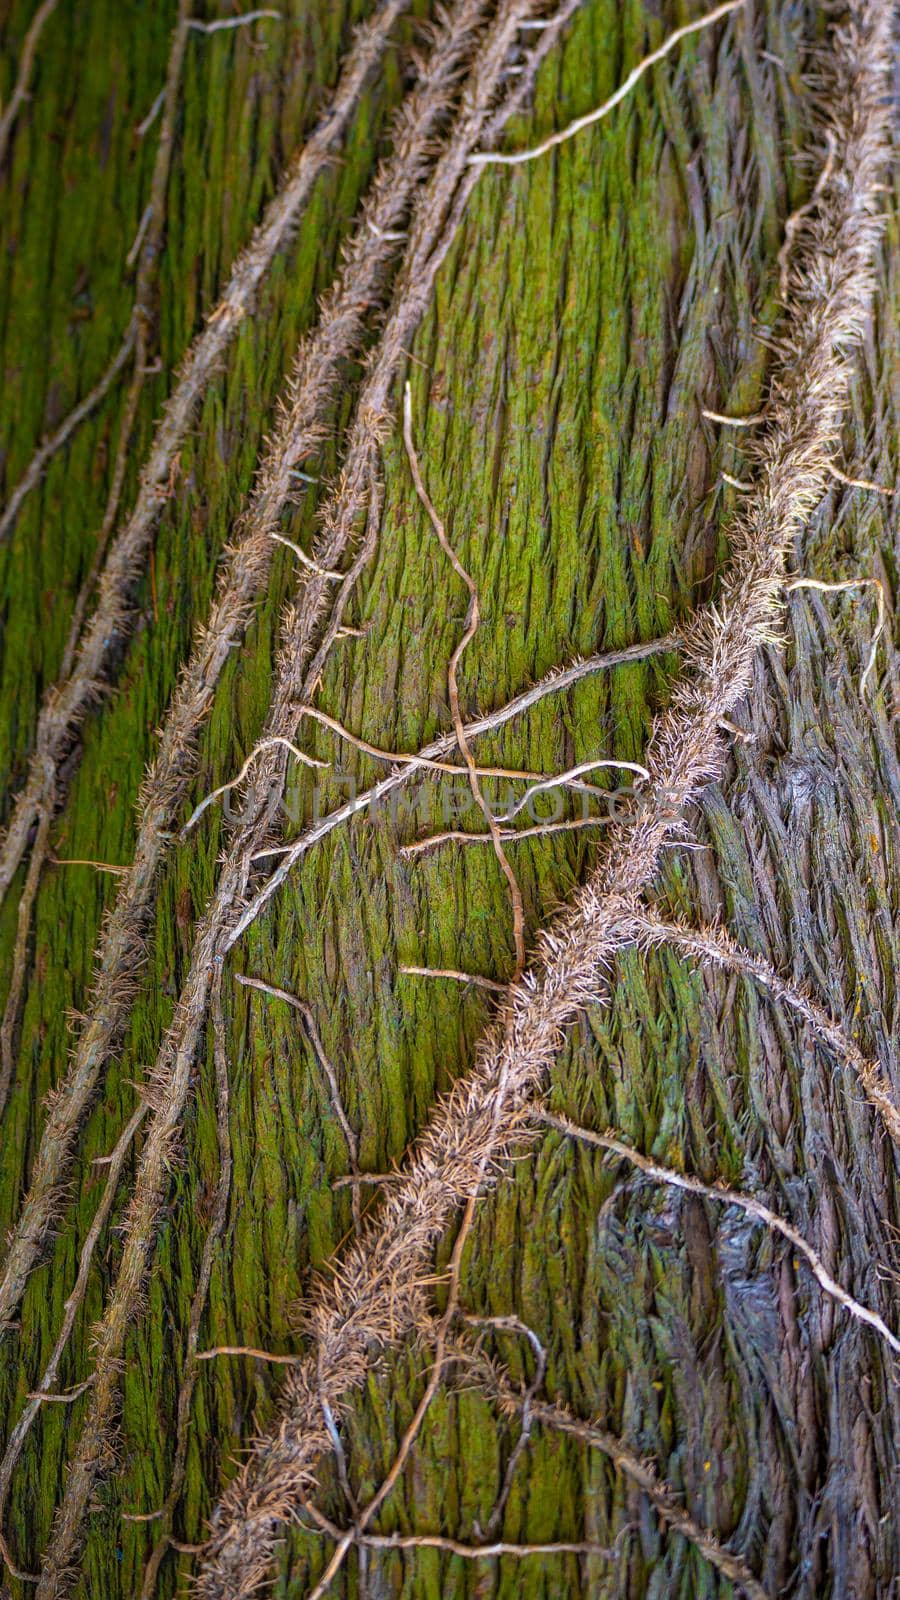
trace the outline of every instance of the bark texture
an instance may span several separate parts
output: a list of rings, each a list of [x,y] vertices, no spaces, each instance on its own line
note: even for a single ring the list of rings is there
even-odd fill
[[[719,478],[746,472],[741,438],[699,412],[753,413],[764,389],[785,221],[816,180],[792,155],[815,144],[807,82],[827,21],[818,5],[751,0],[747,12],[684,44],[604,123],[528,167],[482,174],[409,354],[417,448],[428,489],[479,592],[483,623],[460,668],[463,715],[491,710],[572,657],[666,634],[714,593],[737,491]],[[654,1461],[693,1519],[740,1555],[766,1591],[808,1600],[888,1600],[897,1565],[897,1389],[878,1342],[821,1295],[801,1261],[740,1212],[650,1186],[628,1167],[546,1129],[478,1214],[461,1281],[466,1312],[522,1318],[548,1353],[543,1393]],[[401,966],[451,968],[506,979],[514,966],[506,885],[489,847],[399,855],[425,829],[484,829],[464,780],[423,775],[309,849],[221,966],[233,1176],[198,1342],[302,1350],[297,1304],[353,1225],[346,1139],[312,1039],[293,1008],[234,983],[241,972],[288,990],[310,1006],[366,1171],[389,1170],[472,1055],[492,1002],[482,989],[400,974]],[[796,573],[829,581],[871,575],[884,582],[889,620],[866,704],[858,692],[875,620],[872,595],[793,594],[783,644],[758,665],[726,780],[707,788],[692,818],[693,848],[667,852],[654,896],[661,916],[713,921],[815,995],[899,1086],[900,771],[893,611],[898,555],[897,501],[834,482],[793,551]],[[832,1275],[896,1329],[897,1158],[850,1078],[788,1010],[743,979],[665,948],[620,954],[610,1004],[587,1008],[553,1071],[553,1108],[673,1166],[759,1194],[805,1234]],[[6,503],[39,443],[97,383],[128,328],[135,284],[124,265],[149,199],[157,130],[135,133],[163,84],[178,4],[62,0],[43,26],[0,176],[0,501]],[[54,857],[129,864],[142,774],[277,416],[275,405],[411,81],[415,24],[405,17],[290,242],[233,339],[181,451],[138,590],[132,635],[110,661],[114,689],[87,710],[50,844]],[[126,513],[177,367],[337,79],[363,0],[282,0],[282,18],[187,39],[154,310],[162,366],[143,385],[126,472]],[[643,1494],[585,1441],[536,1422],[496,1535],[507,1541],[617,1541],[614,1560],[575,1551],[473,1562],[440,1548],[370,1548],[335,1578],[335,1596],[723,1599],[735,1590],[689,1542],[660,1528]],[[174,1420],[208,1225],[220,1202],[216,1053],[211,1029],[195,1064],[141,1311],[125,1343],[118,1461],[98,1482],[72,1587],[79,1600],[138,1595],[159,1526],[134,1520],[166,1502],[176,1447]],[[125,1035],[82,1126],[54,1231],[0,1348],[0,1447],[4,1448],[51,1356],[114,1151],[174,1013],[240,795],[167,848]],[[316,704],[379,747],[414,751],[449,728],[445,675],[467,605],[416,497],[397,425],[386,432],[379,541],[345,618],[363,633],[340,640],[327,661]],[[0,559],[0,823],[28,772],[42,694],[57,676],[113,473],[126,386],[115,382],[23,503]],[[12,1084],[0,1131],[0,1230],[15,1225],[47,1114],[43,1099],[64,1077],[91,991],[95,949],[118,879],[87,866],[49,865],[37,894]],[[412,1459],[372,1531],[440,1533],[473,1543],[488,1523],[520,1423],[466,1385],[439,1391]],[[672,654],[589,675],[474,746],[482,763],[551,773],[595,756],[639,761],[679,670]],[[540,74],[532,110],[505,135],[526,145],[601,101],[696,3],[584,0]],[[277,1415],[278,1367],[224,1356],[199,1366],[173,1535],[195,1544],[241,1449]],[[295,557],[278,546],[267,591],[218,683],[180,823],[211,789],[234,778],[264,726]],[[874,318],[863,342],[839,464],[848,475],[897,483],[898,220],[890,193]],[[38,1572],[91,1392],[40,1407],[13,1475],[2,1528],[20,1568]],[[365,1504],[384,1477],[425,1383],[426,1347],[385,1357],[341,1424],[353,1496]],[[299,738],[330,770],[290,769],[285,837],[385,774],[385,767],[306,720]],[[89,1378],[144,1137],[137,1129],[55,1386]],[[590,870],[591,830],[510,844],[532,935]],[[365,372],[347,363],[281,533],[309,550]],[[323,1535],[292,1528],[282,1545],[277,1593],[301,1600],[333,1549]],[[34,0],[0,3],[0,105],[11,95]],[[24,863],[0,909],[0,998],[10,981]],[[534,1372],[527,1340],[500,1331],[485,1346],[522,1382]],[[153,1592],[182,1593],[196,1559],[169,1549]],[[350,1517],[336,1469],[324,1468],[319,1503],[340,1526]]]

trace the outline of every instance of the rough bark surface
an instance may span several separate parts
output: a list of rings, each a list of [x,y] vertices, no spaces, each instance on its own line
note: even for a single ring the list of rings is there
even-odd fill
[[[556,664],[666,633],[714,590],[735,492],[718,474],[742,475],[741,435],[702,419],[699,408],[752,413],[763,389],[784,222],[816,177],[791,157],[814,141],[804,79],[826,23],[818,5],[752,0],[744,17],[686,43],[606,122],[529,167],[482,174],[410,355],[417,447],[428,487],[480,595],[483,624],[461,667],[463,714],[497,707]],[[877,1341],[823,1298],[800,1262],[739,1213],[650,1187],[624,1166],[546,1131],[479,1213],[461,1284],[465,1311],[523,1318],[547,1349],[546,1394],[651,1457],[694,1518],[741,1554],[771,1595],[888,1600],[896,1567],[898,1391]],[[332,833],[305,856],[223,966],[233,1178],[198,1342],[299,1350],[297,1303],[353,1225],[346,1138],[297,1011],[234,983],[241,972],[286,989],[311,1007],[367,1172],[399,1160],[441,1091],[468,1065],[492,1003],[480,989],[400,974],[405,964],[509,977],[513,962],[506,884],[490,849],[449,846],[415,860],[397,853],[426,827],[483,828],[462,780],[430,778]],[[660,912],[726,927],[817,996],[900,1085],[900,801],[895,634],[899,501],[834,483],[795,551],[796,573],[831,580],[873,575],[884,582],[889,622],[866,704],[857,692],[873,629],[872,595],[793,594],[784,643],[760,665],[727,781],[708,788],[693,819],[696,848],[671,851],[657,883]],[[666,1163],[761,1194],[810,1239],[831,1273],[896,1328],[897,1160],[849,1078],[786,1011],[750,985],[664,950],[621,956],[611,1005],[588,1010],[553,1074],[553,1107]],[[156,143],[134,133],[163,84],[177,4],[63,0],[45,25],[0,178],[0,499],[5,502],[41,440],[96,382],[122,341],[134,291],[124,264],[146,205]],[[312,323],[405,87],[414,28],[407,19],[300,225],[209,390],[172,482],[114,691],[90,710],[51,845],[56,858],[130,861],[140,781],[195,627],[208,613],[219,559],[246,498],[300,334]],[[336,77],[363,0],[283,0],[283,20],[188,38],[156,301],[163,369],[144,385],[126,479],[127,508],[175,368]],[[615,1560],[575,1553],[473,1562],[436,1549],[369,1550],[335,1579],[335,1596],[724,1597],[735,1591],[686,1541],[661,1531],[641,1494],[581,1440],[537,1426],[519,1462],[499,1536],[507,1541],[617,1541]],[[212,1032],[197,1063],[144,1305],[126,1345],[118,1466],[99,1483],[73,1593],[108,1600],[137,1594],[158,1529],[127,1517],[157,1511],[169,1491],[179,1384],[220,1159]],[[0,1349],[0,1445],[4,1446],[50,1356],[107,1175],[103,1165],[129,1119],[190,965],[195,927],[214,888],[228,819],[214,806],[167,856],[128,1033],[83,1128],[55,1233]],[[445,674],[467,604],[416,498],[397,427],[384,440],[385,495],[377,553],[355,592],[350,636],[330,655],[317,704],[380,747],[413,751],[449,726]],[[24,503],[0,560],[0,823],[27,769],[42,692],[57,674],[113,470],[125,388],[114,385]],[[14,1224],[45,1117],[44,1096],[63,1076],[92,984],[94,947],[117,880],[86,866],[50,866],[38,892],[13,1080],[0,1134],[0,1230]],[[519,1426],[479,1392],[447,1387],[436,1398],[415,1453],[376,1527],[475,1538],[488,1521]],[[678,664],[662,655],[589,677],[477,744],[479,761],[550,773],[594,756],[639,761]],[[508,140],[523,145],[597,103],[694,5],[584,0]],[[226,1356],[199,1368],[174,1536],[197,1543],[239,1448],[275,1416],[278,1368]],[[263,727],[293,557],[279,548],[267,597],[220,682],[185,812],[237,772]],[[876,311],[858,366],[841,467],[893,487],[899,414],[897,201],[889,193]],[[89,1396],[41,1407],[14,1475],[3,1530],[21,1568],[38,1571]],[[351,1483],[360,1504],[379,1486],[424,1385],[425,1350],[389,1356],[354,1403],[343,1432]],[[332,770],[293,769],[285,837],[386,770],[307,721],[301,741]],[[586,831],[511,845],[532,934],[585,875],[594,846]],[[94,1326],[113,1282],[142,1133],[137,1131],[57,1381],[62,1390],[91,1375]],[[352,368],[333,403],[330,432],[281,531],[307,549],[363,375]],[[296,1529],[284,1543],[277,1593],[300,1600],[323,1570],[331,1541]],[[0,103],[7,103],[34,3],[0,3]],[[10,979],[23,866],[0,912],[0,999]],[[534,1371],[523,1340],[501,1333],[487,1345],[519,1381]],[[155,1593],[183,1592],[193,1559],[172,1549],[160,1564]],[[349,1518],[337,1474],[322,1474],[321,1504],[339,1525]]]

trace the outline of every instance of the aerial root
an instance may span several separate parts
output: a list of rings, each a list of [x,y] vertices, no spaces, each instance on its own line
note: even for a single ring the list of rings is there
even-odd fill
[[[798,1014],[830,1052],[850,1067],[896,1146],[900,1149],[900,1113],[889,1078],[879,1063],[868,1059],[852,1037],[802,986],[785,978],[765,959],[740,946],[719,925],[695,929],[679,922],[667,921],[647,909],[628,912],[623,924],[623,933],[645,949],[668,945],[681,951],[702,965],[714,965],[728,971],[736,972],[768,991],[774,999]]]
[[[712,25],[744,5],[745,0],[726,0],[706,15],[675,29],[658,48],[650,53],[635,66],[612,95],[598,107],[575,120],[534,147],[517,152],[503,153],[489,151],[479,152],[468,158],[472,166],[498,165],[513,166],[532,161],[565,143],[584,129],[598,123],[610,114],[630,93],[646,72],[662,60],[685,38]]]
[[[198,1279],[191,1305],[183,1371],[176,1409],[176,1448],[168,1492],[160,1511],[146,1514],[146,1520],[165,1519],[169,1525],[161,1534],[147,1560],[141,1588],[141,1600],[150,1600],[156,1591],[156,1579],[165,1553],[172,1544],[171,1524],[186,1476],[190,1414],[197,1377],[199,1329],[209,1292],[216,1247],[226,1224],[233,1166],[229,1121],[230,1089],[226,1030],[222,1001],[222,968],[218,966],[213,983],[211,997],[216,1094],[216,1113],[218,1172],[211,1216],[203,1248]]]
[[[537,1122],[576,1140],[590,1144],[627,1161],[654,1182],[684,1191],[724,1205],[736,1207],[788,1241],[796,1253],[803,1257],[823,1292],[843,1307],[851,1317],[873,1329],[895,1354],[900,1355],[900,1340],[888,1327],[881,1316],[859,1302],[828,1271],[815,1249],[790,1223],[753,1196],[729,1187],[722,1182],[708,1184],[690,1174],[681,1173],[660,1164],[642,1154],[610,1131],[600,1134],[579,1126],[568,1118],[541,1108],[535,1108],[534,1117]]]
[[[516,958],[516,976],[520,975],[526,964],[525,919],[523,899],[517,877],[503,846],[501,831],[481,788],[477,767],[467,738],[459,701],[458,670],[463,654],[476,635],[480,625],[480,603],[477,585],[461,562],[449,540],[443,523],[425,486],[413,438],[411,385],[407,380],[404,390],[403,415],[403,439],[416,493],[430,521],[442,550],[469,593],[469,603],[463,633],[452,653],[447,670],[448,695],[456,740],[465,761],[472,795],[485,820],[494,852],[507,882],[513,917],[513,935]]]
[[[18,72],[7,104],[0,118],[0,168],[3,168],[12,131],[20,110],[29,97],[29,90],[40,35],[57,6],[59,0],[42,0],[25,34],[20,52]]]
[[[507,993],[508,984],[482,975],[470,973],[454,969],[443,969],[401,964],[399,971],[402,975],[451,980],[480,987],[492,992]]]
[[[881,580],[873,577],[864,577],[856,579],[834,582],[826,582],[811,578],[801,578],[793,580],[785,585],[785,594],[800,590],[810,590],[822,593],[841,593],[874,587],[877,597],[877,620],[866,665],[861,677],[859,687],[860,700],[864,701],[866,685],[875,665],[878,644],[885,627],[885,601],[884,586]]]
[[[184,839],[208,807],[219,798],[242,784],[251,768],[261,754],[270,749],[278,747],[285,748],[301,763],[313,768],[324,769],[328,767],[328,763],[310,756],[289,739],[278,734],[259,741],[249,753],[236,777],[213,790],[198,804],[182,828],[180,837]]]
[[[221,31],[236,29],[253,24],[258,21],[266,19],[284,21],[283,12],[271,9],[256,9],[239,15],[206,21],[195,18],[189,18],[186,25],[188,29],[209,35]]]
[[[344,1108],[336,1072],[325,1050],[312,1008],[308,1004],[284,989],[241,974],[235,974],[236,982],[240,985],[284,1002],[300,1014],[313,1051],[328,1086],[332,1108],[342,1131],[347,1148],[351,1174],[356,1178],[360,1177],[358,1139]],[[352,1195],[353,1218],[355,1230],[359,1234],[362,1223],[360,1194],[358,1187],[354,1187]]]

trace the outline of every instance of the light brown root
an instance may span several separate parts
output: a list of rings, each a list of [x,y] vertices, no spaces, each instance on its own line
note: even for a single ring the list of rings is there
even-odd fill
[[[375,745],[349,730],[335,718],[311,705],[304,704],[296,707],[298,718],[308,717],[331,731],[364,754],[381,761],[452,775],[465,775],[470,773],[470,767],[432,759],[421,753],[388,750]],[[475,766],[476,776],[516,780],[534,781],[542,788],[574,784],[573,778],[578,774],[567,774],[547,776],[530,771],[493,766]],[[586,765],[584,770],[603,765],[634,765],[627,763],[599,762]],[[327,762],[318,762],[320,766],[328,766]]]
[[[508,984],[480,975],[453,969],[443,969],[404,965],[398,969],[402,975],[452,980],[465,984],[471,984],[493,992],[504,994],[508,988]]]
[[[330,764],[310,756],[289,739],[283,736],[276,735],[259,741],[244,761],[236,777],[213,790],[196,807],[182,829],[180,837],[184,839],[202,815],[218,798],[240,786],[246,778],[248,773],[260,755],[277,747],[287,749],[300,763],[313,768],[325,769]]]
[[[692,1175],[681,1173],[652,1161],[610,1132],[599,1134],[579,1126],[566,1117],[536,1108],[535,1120],[561,1133],[609,1152],[628,1162],[653,1181],[729,1206],[736,1207],[788,1241],[796,1253],[803,1257],[823,1292],[843,1307],[851,1317],[873,1329],[895,1354],[900,1354],[900,1342],[880,1316],[854,1298],[828,1271],[815,1249],[791,1224],[754,1197],[720,1183],[709,1185]]]
[[[705,408],[701,408],[701,416],[718,424],[740,428],[757,426],[765,420],[765,414],[761,412],[740,416],[728,415]]]
[[[98,871],[117,876],[127,876],[130,870],[127,865],[104,862],[91,858],[64,858],[51,853],[48,858],[52,866],[79,866],[90,867]]]
[[[295,542],[276,532],[272,532],[270,536],[274,541],[290,549],[303,566],[317,575],[333,581],[341,581],[342,573],[338,570],[327,569],[320,566]]]
[[[681,648],[681,635],[674,632],[660,638],[578,660],[565,668],[553,670],[537,683],[498,709],[466,724],[466,735],[469,740],[498,729],[538,704],[549,695],[562,693],[596,672],[642,661],[658,655],[676,652]],[[229,949],[258,917],[299,859],[332,831],[381,801],[411,780],[415,769],[410,765],[347,802],[306,830],[292,844],[264,849],[259,855],[282,855],[284,859],[262,886],[242,914],[229,940]],[[451,753],[457,744],[455,731],[441,736],[418,753],[419,762],[437,760]]]
[[[611,769],[631,772],[646,780],[650,777],[648,769],[640,763],[623,760],[605,759],[585,760],[557,775],[551,775],[534,782],[512,809],[505,814],[505,820],[512,822],[536,795],[554,788],[567,786],[580,777],[590,772],[602,769]],[[597,791],[602,795],[604,791]]]
[[[283,13],[270,9],[256,9],[240,15],[205,21],[194,18],[189,19],[187,25],[190,30],[208,34],[249,26],[261,20],[284,20]]]
[[[468,646],[476,636],[480,625],[480,604],[477,586],[452,547],[443,523],[425,486],[412,434],[412,407],[411,386],[407,380],[404,391],[403,438],[416,493],[430,521],[442,550],[469,593],[469,603],[462,636],[453,651],[447,669],[448,695],[456,740],[466,765],[473,799],[484,817],[495,855],[507,882],[512,910],[516,977],[525,969],[526,957],[524,904],[518,880],[503,846],[500,829],[481,788],[477,769],[466,735],[459,699],[458,676],[459,664]]]
[[[262,1360],[273,1364],[296,1365],[304,1358],[295,1355],[265,1351],[257,1347],[232,1345],[220,1345],[197,1353],[196,1357],[197,1361],[205,1361],[224,1356],[236,1356]]]
[[[874,588],[877,596],[877,620],[866,665],[861,677],[859,688],[860,699],[864,701],[866,685],[875,665],[878,643],[885,628],[885,604],[884,587],[880,579],[874,578],[862,578],[837,582],[825,582],[810,578],[793,580],[785,586],[785,594],[800,590],[811,590],[822,593],[839,593],[859,590],[866,588]]]
[[[623,1441],[600,1427],[580,1420],[561,1407],[533,1399],[530,1409],[534,1423],[578,1439],[591,1449],[601,1451],[619,1472],[642,1490],[667,1530],[678,1534],[694,1547],[714,1569],[752,1600],[774,1600],[750,1571],[743,1559],[724,1548],[712,1533],[698,1524],[681,1506],[673,1489],[659,1477],[653,1465],[641,1457]],[[476,1367],[479,1384],[508,1414],[520,1413],[524,1406],[524,1399],[498,1370],[481,1358]]]
[[[58,1393],[50,1392],[45,1390],[29,1391],[27,1395],[27,1399],[36,1400],[41,1403],[48,1403],[67,1404],[71,1403],[81,1396],[90,1386],[93,1379],[89,1377],[69,1390]]]
[[[325,1050],[312,1008],[305,1002],[283,989],[241,974],[235,974],[237,984],[284,1002],[299,1013],[320,1069],[327,1083],[332,1109],[341,1128],[347,1148],[351,1174],[355,1177],[359,1177],[359,1158],[358,1139],[345,1112],[335,1069]],[[354,1226],[358,1235],[361,1227],[360,1197],[358,1187],[354,1187],[352,1198]]]
[[[892,488],[879,484],[871,480],[849,476],[839,469],[833,463],[829,463],[827,469],[831,477],[843,485],[852,488],[857,488],[887,497],[893,496],[894,492]]]
[[[199,1329],[208,1296],[216,1249],[226,1223],[233,1165],[229,1124],[230,1093],[226,1030],[221,997],[222,979],[220,966],[213,985],[210,1006],[213,1025],[218,1160],[219,1166],[211,1218],[204,1243],[197,1283],[191,1305],[184,1364],[176,1411],[176,1447],[168,1492],[160,1512],[151,1514],[153,1520],[163,1518],[167,1525],[154,1546],[145,1566],[141,1589],[141,1600],[152,1600],[160,1566],[171,1543],[171,1522],[178,1504],[186,1474],[190,1415],[197,1374]]]
[[[900,1150],[900,1112],[890,1080],[880,1065],[868,1059],[846,1030],[802,987],[784,978],[764,959],[736,944],[722,927],[709,927],[697,930],[676,922],[667,921],[652,913],[636,910],[632,915],[633,937],[645,948],[667,945],[680,950],[701,965],[712,965],[738,973],[767,990],[776,1001],[784,1004],[800,1016],[832,1054],[849,1065],[896,1146]]]
[[[25,34],[20,52],[17,76],[7,104],[0,117],[0,170],[4,165],[12,131],[22,105],[27,101],[40,36],[46,24],[56,9],[59,0],[42,0]]]
[[[600,816],[574,819],[565,821],[540,823],[523,829],[500,829],[500,838],[505,841],[520,841],[562,833],[568,833],[611,824],[612,818]],[[489,835],[467,833],[462,830],[447,830],[401,847],[399,851],[400,856],[409,859],[426,853],[446,843],[456,843],[466,845],[491,843]]]
[[[398,1533],[385,1535],[359,1534],[353,1531],[352,1543],[363,1548],[382,1551],[421,1549],[434,1549],[472,1561],[495,1559],[506,1556],[520,1559],[568,1554],[593,1557],[613,1561],[617,1558],[614,1549],[594,1541],[550,1541],[543,1543],[518,1543],[506,1541],[495,1541],[482,1544],[471,1544],[449,1537],[426,1534],[403,1535]],[[332,1525],[322,1529],[340,1541],[347,1533]]]
[[[744,5],[745,0],[726,0],[706,15],[676,29],[668,36],[662,45],[642,59],[607,100],[590,112],[576,119],[567,126],[530,149],[512,153],[480,152],[470,157],[470,163],[477,166],[492,165],[515,166],[534,160],[563,144],[586,128],[595,125],[608,116],[631,92],[646,72],[661,61],[685,38],[712,25]]]

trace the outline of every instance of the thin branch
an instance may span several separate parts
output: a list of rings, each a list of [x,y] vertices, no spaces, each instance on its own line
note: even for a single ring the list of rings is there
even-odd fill
[[[785,592],[790,593],[799,590],[811,590],[822,593],[837,593],[853,591],[866,588],[874,588],[877,595],[877,620],[866,665],[860,680],[859,691],[860,699],[864,701],[867,681],[875,666],[878,643],[885,626],[885,604],[884,587],[880,579],[874,578],[862,578],[837,582],[825,582],[811,578],[800,578],[792,581],[785,586]]]
[[[519,152],[506,153],[480,152],[470,157],[470,164],[481,166],[494,164],[510,166],[522,164],[538,158],[564,143],[584,129],[601,121],[625,99],[648,70],[665,58],[684,38],[710,26],[745,4],[745,0],[726,0],[706,15],[675,29],[660,46],[634,67],[623,82],[605,102],[590,112],[576,119],[565,128],[555,133],[536,146]]]
[[[816,1251],[794,1226],[754,1197],[720,1183],[709,1185],[692,1175],[680,1173],[654,1162],[611,1133],[599,1134],[579,1126],[566,1117],[537,1108],[534,1113],[535,1120],[566,1135],[614,1154],[627,1161],[654,1182],[673,1187],[715,1202],[736,1207],[788,1241],[797,1254],[803,1257],[822,1290],[844,1308],[850,1316],[872,1328],[896,1354],[900,1354],[900,1340],[888,1327],[881,1316],[859,1302],[830,1274]]]
[[[411,387],[407,380],[404,390],[403,419],[403,438],[416,493],[431,523],[439,543],[455,572],[467,588],[470,597],[463,633],[452,653],[447,670],[448,694],[456,741],[466,763],[472,795],[485,820],[495,855],[507,882],[512,910],[514,944],[516,955],[516,977],[525,969],[526,957],[524,904],[517,877],[502,844],[501,831],[481,788],[477,769],[467,738],[459,700],[458,671],[463,654],[476,635],[480,625],[480,603],[477,585],[461,562],[449,540],[443,523],[425,486],[412,434],[412,410]]]
[[[29,90],[40,35],[45,25],[56,9],[59,0],[42,0],[24,37],[20,53],[17,77],[7,105],[0,118],[0,170],[3,167],[12,131],[21,107],[29,97]]]

